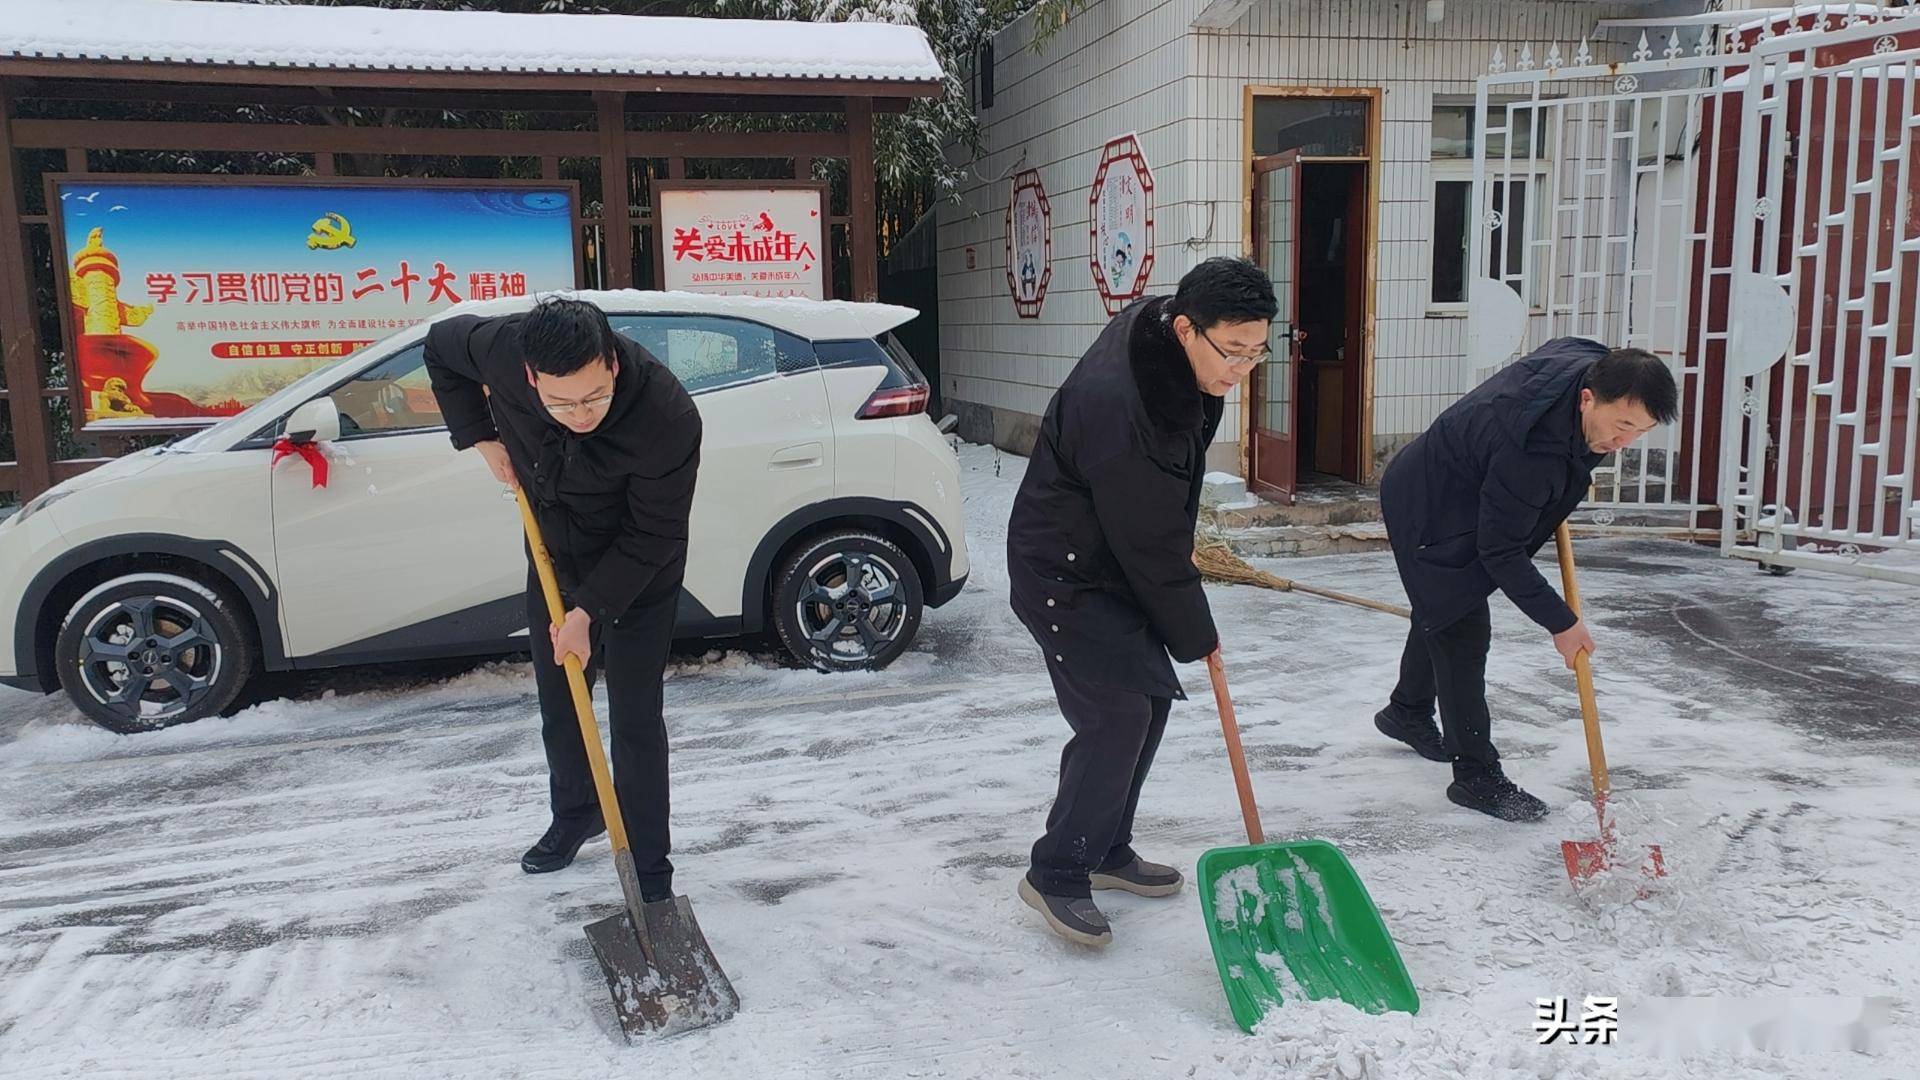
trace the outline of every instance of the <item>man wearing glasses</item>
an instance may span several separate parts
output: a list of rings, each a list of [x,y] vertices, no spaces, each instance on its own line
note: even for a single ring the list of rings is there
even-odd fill
[[[671,897],[668,781],[662,683],[685,564],[702,429],[694,402],[672,373],[637,344],[615,333],[601,309],[583,301],[551,296],[526,313],[499,317],[458,316],[435,323],[425,341],[425,363],[456,449],[475,449],[502,484],[527,491],[569,609],[561,626],[551,626],[537,579],[529,569],[529,627],[550,777],[551,827],[522,858],[523,871],[539,874],[566,868],[586,840],[605,832],[562,662],[569,653],[583,659],[591,683],[597,658],[607,671],[613,774],[645,901]]]
[[[1209,446],[1222,419],[1223,397],[1264,359],[1277,302],[1267,275],[1245,260],[1214,257],[1187,273],[1173,296],[1138,300],[1112,320],[1058,390],[1047,411],[1009,522],[1008,550],[1012,608],[1042,648],[1061,711],[1073,732],[1062,757],[1057,798],[1017,892],[1058,935],[1072,942],[1103,947],[1111,941],[1110,925],[1091,899],[1092,889],[1117,889],[1148,897],[1171,896],[1183,886],[1178,870],[1141,859],[1130,846],[1137,803],[1175,698],[1185,698],[1169,658],[1189,664],[1217,651],[1217,636],[1193,557],[1193,539]]]

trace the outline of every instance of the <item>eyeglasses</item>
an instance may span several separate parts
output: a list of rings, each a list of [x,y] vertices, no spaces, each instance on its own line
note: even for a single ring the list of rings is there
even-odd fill
[[[605,395],[577,402],[561,403],[544,403],[547,410],[555,417],[564,419],[570,417],[583,410],[587,413],[596,413],[607,408],[613,398],[613,394],[609,393]]]
[[[1215,351],[1234,368],[1250,368],[1267,360],[1272,354],[1272,350],[1264,348],[1256,354],[1248,355],[1231,354],[1222,349],[1205,331],[1201,329],[1200,334]]]

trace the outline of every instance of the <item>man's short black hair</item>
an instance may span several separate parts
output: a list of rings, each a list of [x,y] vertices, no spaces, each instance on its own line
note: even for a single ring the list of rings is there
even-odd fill
[[[1183,276],[1167,311],[1168,318],[1183,314],[1203,331],[1225,323],[1271,321],[1279,310],[1272,283],[1265,272],[1246,259],[1222,256],[1206,259]]]
[[[1611,351],[1591,368],[1585,384],[1600,402],[1612,402],[1624,399],[1640,403],[1658,424],[1671,423],[1678,415],[1678,389],[1672,374],[1665,362],[1651,352],[1636,348],[1623,348]]]
[[[542,298],[523,320],[521,328],[521,345],[529,366],[538,373],[553,376],[572,375],[595,361],[611,363],[617,358],[613,331],[603,311],[593,304],[560,296]]]

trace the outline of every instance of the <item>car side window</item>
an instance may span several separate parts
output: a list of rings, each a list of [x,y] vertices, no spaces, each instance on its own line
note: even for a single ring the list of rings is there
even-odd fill
[[[331,395],[339,414],[342,438],[444,427],[445,422],[431,387],[424,361],[424,344],[416,344],[365,370],[334,389]]]
[[[613,316],[610,321],[616,330],[638,343],[670,369],[690,393],[737,384],[813,366],[813,349],[808,342],[757,323],[718,317],[681,315]]]

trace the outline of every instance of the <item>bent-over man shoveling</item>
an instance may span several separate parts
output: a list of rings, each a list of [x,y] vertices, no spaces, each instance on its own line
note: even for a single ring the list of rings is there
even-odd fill
[[[475,449],[500,482],[526,491],[554,563],[567,611],[561,625],[552,626],[538,582],[529,573],[529,630],[549,773],[551,827],[520,859],[526,873],[547,873],[568,867],[585,841],[606,832],[562,662],[569,653],[606,672],[613,773],[643,892],[648,902],[672,896],[668,811],[668,750],[662,686],[685,564],[703,424],[692,400],[673,373],[637,344],[614,332],[602,310],[583,301],[554,296],[522,314],[490,318],[458,316],[435,323],[426,337],[425,363],[456,449]]]
[[[1589,630],[1531,561],[1587,494],[1592,471],[1607,454],[1622,450],[1678,412],[1678,388],[1664,361],[1641,349],[1613,349],[1586,339],[1561,337],[1503,369],[1450,407],[1392,460],[1381,481],[1381,507],[1399,572],[1411,603],[1412,621],[1389,704],[1374,717],[1379,731],[1411,746],[1423,757],[1452,764],[1451,802],[1509,821],[1540,820],[1548,806],[1505,777],[1491,734],[1484,676],[1491,637],[1489,598],[1497,589],[1547,632],[1570,669],[1578,653],[1595,649]]]
[[[705,939],[686,897],[673,894],[669,846],[668,749],[662,685],[688,553],[688,534],[703,428],[693,400],[671,371],[636,343],[614,332],[604,312],[583,300],[550,296],[525,313],[494,318],[455,315],[431,327],[424,358],[456,448],[474,448],[499,480],[517,491],[529,558],[529,626],[550,782],[551,826],[520,861],[528,874],[568,867],[586,839],[608,832],[625,910],[587,924],[586,936],[607,984],[622,1031],[630,1038],[675,1033],[723,1021],[735,1014],[739,1001]],[[602,749],[589,686],[594,666],[606,670],[612,768]]]

